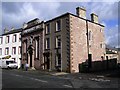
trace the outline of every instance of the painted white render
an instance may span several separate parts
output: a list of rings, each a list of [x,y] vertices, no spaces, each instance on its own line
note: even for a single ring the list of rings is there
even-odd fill
[[[10,55],[11,55],[11,58],[16,60],[14,61],[17,62],[18,66],[19,69],[21,65],[21,59],[20,61],[21,57],[21,53],[20,49],[21,45],[21,40],[20,39],[21,35],[20,37],[21,32],[15,32],[17,33],[13,33],[4,35],[4,34],[0,36],[0,39],[2,38],[2,44],[0,40],[0,48],[1,49],[0,54],[0,58]],[[9,54],[7,55],[5,55],[5,50],[8,46],[9,50]],[[13,54],[13,47],[16,47],[16,54]],[[6,37],[9,36],[9,43],[6,43]],[[13,38],[15,34],[16,36],[16,42],[13,42]]]

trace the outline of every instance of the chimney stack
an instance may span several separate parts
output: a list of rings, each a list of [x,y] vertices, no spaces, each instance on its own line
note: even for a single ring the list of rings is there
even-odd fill
[[[78,16],[82,18],[86,19],[86,9],[83,7],[77,7],[76,10],[77,17]]]
[[[10,31],[6,28],[4,30],[4,34]]]
[[[92,13],[91,16],[91,21],[97,23],[98,23],[98,15],[97,15],[94,13]]]
[[[28,26],[27,23],[24,22],[23,25],[23,29],[24,29]]]
[[[12,27],[11,30],[14,30],[14,27]]]

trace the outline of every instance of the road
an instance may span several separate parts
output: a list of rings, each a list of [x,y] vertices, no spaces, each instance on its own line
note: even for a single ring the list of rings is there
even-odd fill
[[[80,77],[80,75],[76,78],[69,76],[71,77],[57,76],[51,75],[44,73],[42,73],[34,71],[29,71],[13,70],[2,70],[2,86],[3,90],[5,88],[117,88],[118,86],[118,84],[117,79],[102,79],[102,77],[100,77],[99,79],[97,78],[87,76],[89,77],[87,78],[81,75]]]

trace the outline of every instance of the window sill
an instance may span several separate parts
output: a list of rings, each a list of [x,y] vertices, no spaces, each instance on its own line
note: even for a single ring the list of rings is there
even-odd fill
[[[55,32],[55,33],[60,32],[62,31],[60,30],[56,31]]]
[[[44,49],[47,50],[51,50],[49,49]]]
[[[46,35],[50,35],[50,33],[46,33],[48,34],[44,34]]]
[[[57,47],[54,49],[61,49],[61,47]]]

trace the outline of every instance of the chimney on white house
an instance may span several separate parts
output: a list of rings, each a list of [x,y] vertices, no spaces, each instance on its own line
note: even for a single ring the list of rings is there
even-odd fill
[[[13,28],[12,26],[11,31],[14,30],[14,26]]]
[[[97,23],[98,23],[98,15],[97,15],[94,13],[92,13],[91,16],[91,21]]]
[[[24,22],[23,25],[23,29],[24,29],[28,26],[27,23]]]
[[[4,30],[4,34],[10,31],[6,28]]]
[[[83,7],[77,7],[76,10],[77,17],[78,16],[82,18],[86,19],[86,9]]]

